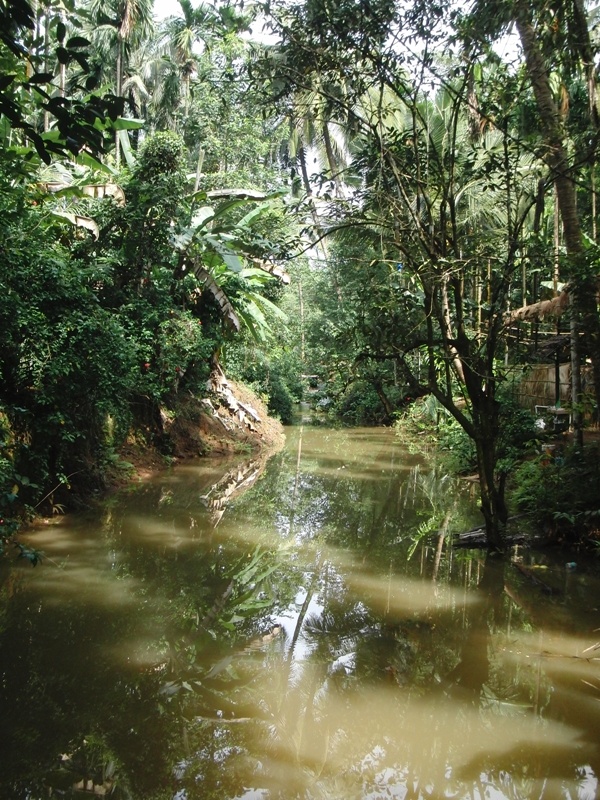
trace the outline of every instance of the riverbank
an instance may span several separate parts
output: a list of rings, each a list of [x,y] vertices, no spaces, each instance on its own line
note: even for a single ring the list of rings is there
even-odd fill
[[[575,445],[572,432],[553,432],[540,428],[534,415],[509,399],[504,401],[501,428],[497,443],[497,467],[496,478],[498,490],[505,491],[505,501],[508,509],[510,533],[506,540],[512,542],[520,540],[539,545],[590,546],[597,551],[600,540],[600,441],[597,429],[585,429],[583,451]],[[434,451],[437,463],[450,474],[476,485],[478,491],[479,478],[474,444],[458,424],[429,399],[415,404],[396,424],[396,431],[406,446],[414,452],[426,454]],[[483,528],[465,532],[463,545],[472,547],[485,541]]]
[[[157,471],[192,458],[232,455],[238,453],[256,454],[277,451],[283,447],[285,438],[281,422],[269,416],[267,406],[249,387],[226,378],[220,371],[212,379],[206,396],[201,398],[189,395],[181,398],[172,410],[161,410],[162,430],[159,444],[133,431],[119,450],[119,460],[109,479],[109,489],[116,489],[132,481],[140,481]]]
[[[148,430],[132,429],[124,442],[114,453],[109,462],[102,465],[90,464],[88,479],[79,472],[70,484],[68,476],[59,483],[35,506],[14,507],[11,517],[1,517],[0,555],[12,552],[11,543],[19,548],[21,555],[36,564],[40,557],[38,552],[18,543],[17,539],[22,530],[43,527],[65,514],[94,506],[113,493],[130,485],[142,482],[159,472],[188,460],[242,454],[263,461],[286,444],[282,422],[269,416],[267,406],[249,387],[226,378],[220,369],[214,373],[203,397],[184,394],[172,400],[168,407],[160,409],[158,429]]]

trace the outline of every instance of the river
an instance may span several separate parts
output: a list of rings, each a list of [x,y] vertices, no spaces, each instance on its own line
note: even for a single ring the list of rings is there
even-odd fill
[[[452,546],[452,535],[480,522],[472,484],[452,479],[426,455],[410,452],[388,429],[335,430],[300,425],[287,430],[286,448],[265,461],[243,457],[189,461],[118,494],[88,513],[53,518],[23,537],[44,555],[36,568],[20,559],[0,570],[0,799],[5,800],[106,797],[135,800],[318,800],[463,798],[501,800],[598,797],[600,766],[600,564],[593,556],[515,547],[506,561]]]

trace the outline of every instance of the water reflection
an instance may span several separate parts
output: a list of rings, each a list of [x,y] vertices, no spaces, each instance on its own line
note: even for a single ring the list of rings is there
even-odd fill
[[[189,464],[111,500],[100,514],[61,520],[31,534],[31,543],[49,556],[35,571],[17,566],[3,574],[0,620],[1,798],[107,797],[140,799],[271,798],[592,798],[597,794],[600,692],[596,564],[566,573],[563,557],[515,551],[511,563],[485,559],[482,553],[453,549],[448,534],[469,528],[478,520],[468,488],[455,485],[440,469],[405,451],[386,430],[333,431],[297,428],[289,432],[287,449],[263,464],[248,461]]]

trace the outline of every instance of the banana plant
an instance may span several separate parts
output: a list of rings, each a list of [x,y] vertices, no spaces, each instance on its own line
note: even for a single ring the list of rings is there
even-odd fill
[[[256,224],[272,210],[282,195],[281,191],[270,194],[244,189],[223,189],[191,194],[191,203],[198,204],[193,212],[189,226],[177,230],[172,237],[172,245],[180,255],[180,273],[185,274],[194,273],[219,306],[224,325],[235,333],[245,326],[256,341],[264,341],[270,330],[268,317],[286,318],[279,308],[264,296],[264,291],[275,279],[288,284],[291,279],[282,266],[264,256],[273,246],[256,231]],[[72,201],[110,196],[119,204],[125,204],[124,191],[115,182],[111,171],[105,170],[108,181],[90,181],[90,171],[81,170],[79,174],[74,170],[53,166],[43,176],[37,187],[63,203],[51,212],[52,219],[88,229],[96,239],[99,235],[97,223],[92,219],[80,213],[80,207]],[[231,213],[237,209],[246,211],[240,219],[232,222]],[[121,124],[134,126],[136,121],[122,119]],[[209,205],[209,201],[222,201],[218,204]]]
[[[263,341],[270,331],[268,316],[286,319],[282,311],[264,296],[264,290],[275,278],[289,284],[289,275],[278,266],[264,259],[263,254],[269,245],[255,230],[254,225],[271,210],[281,193],[267,195],[248,193],[242,190],[232,196],[228,190],[229,199],[218,206],[200,205],[194,213],[189,226],[173,235],[172,244],[181,254],[181,268],[183,272],[193,272],[218,304],[225,325],[237,333],[244,325],[256,341]],[[231,222],[230,211],[249,204],[253,206],[236,222]],[[194,198],[209,199],[207,193],[197,193]]]

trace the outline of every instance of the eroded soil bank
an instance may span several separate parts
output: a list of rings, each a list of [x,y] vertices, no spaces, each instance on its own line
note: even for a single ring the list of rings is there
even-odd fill
[[[141,480],[157,470],[190,458],[218,456],[239,453],[255,454],[276,452],[284,445],[283,424],[269,416],[267,408],[260,398],[248,387],[227,378],[220,372],[213,376],[206,397],[199,398],[189,395],[181,398],[174,411],[161,412],[162,434],[159,447],[143,436],[132,433],[120,451],[121,464],[128,466],[116,471],[111,480],[111,488],[115,488],[131,480]]]

